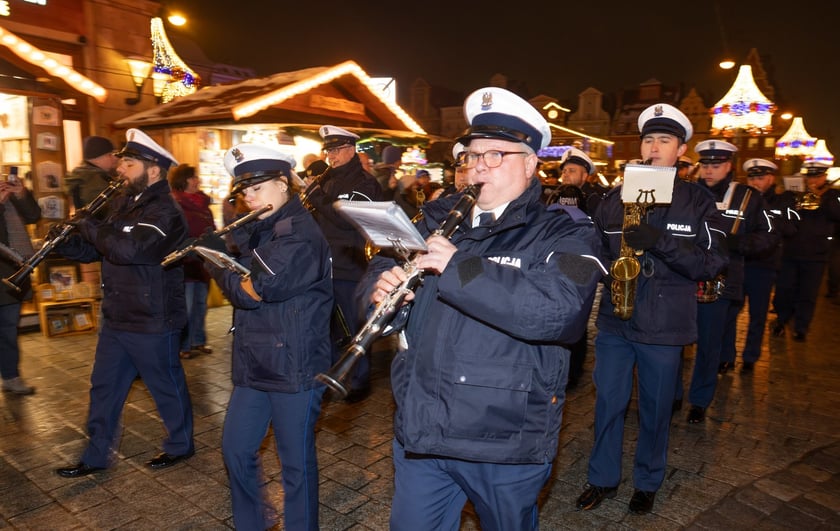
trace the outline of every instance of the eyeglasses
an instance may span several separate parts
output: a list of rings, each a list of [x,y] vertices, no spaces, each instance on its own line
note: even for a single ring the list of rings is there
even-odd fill
[[[348,144],[343,145],[331,148],[324,149],[323,151],[328,155],[334,155],[343,149],[352,147],[354,147]]]
[[[484,164],[489,168],[495,168],[501,165],[505,156],[509,155],[518,154],[527,155],[527,152],[512,152],[496,150],[489,150],[482,153],[467,152],[464,156],[464,165],[469,169],[473,168],[478,164],[479,160],[483,160]]]

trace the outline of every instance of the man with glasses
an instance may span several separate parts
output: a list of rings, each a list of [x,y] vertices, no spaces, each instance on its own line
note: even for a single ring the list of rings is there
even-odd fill
[[[320,180],[311,184],[306,193],[315,218],[329,243],[332,255],[333,279],[335,306],[331,327],[331,336],[333,343],[333,364],[342,355],[342,344],[346,339],[355,335],[361,323],[359,305],[354,295],[355,289],[367,266],[365,254],[365,240],[359,231],[333,208],[333,203],[338,200],[365,201],[379,201],[383,199],[383,190],[374,176],[364,170],[355,148],[359,136],[340,127],[325,125],[320,128],[319,133],[323,140],[323,148],[329,168]],[[365,357],[357,363],[346,402],[353,403],[362,400],[370,393],[369,372],[369,360]]]
[[[576,220],[564,212],[548,212],[540,200],[541,186],[536,174],[538,150],[548,145],[552,135],[544,117],[528,102],[506,90],[490,86],[472,93],[463,105],[469,128],[458,140],[464,147],[463,161],[470,184],[482,186],[475,205],[449,239],[434,233],[464,194],[460,193],[427,203],[417,228],[427,239],[428,250],[413,261],[425,274],[422,285],[405,298],[411,301],[392,323],[404,341],[392,364],[391,381],[396,404],[394,450],[395,486],[390,522],[391,530],[458,529],[464,504],[471,499],[483,529],[538,529],[537,498],[549,475],[557,450],[569,363],[568,344],[578,339],[586,326],[597,283],[606,271],[598,260],[597,236],[588,217]],[[371,263],[363,285],[375,305],[406,278],[406,271],[381,253]]]
[[[782,262],[776,286],[774,302],[778,317],[772,329],[772,334],[777,337],[784,336],[786,323],[793,320],[794,341],[804,342],[813,316],[820,286],[826,267],[835,223],[840,223],[840,191],[831,187],[827,180],[828,163],[817,161],[805,161],[799,171],[805,181],[806,191],[796,196],[791,192],[784,192],[789,197],[796,197],[795,213],[797,229],[795,234],[784,238]]]

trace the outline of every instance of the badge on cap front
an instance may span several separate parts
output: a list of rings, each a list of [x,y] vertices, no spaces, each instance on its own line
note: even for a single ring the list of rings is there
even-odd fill
[[[485,92],[482,97],[481,110],[484,111],[490,110],[492,108],[493,100],[491,92]]]
[[[234,158],[237,163],[238,163],[242,162],[244,158],[244,154],[237,148],[233,148],[232,150],[231,148],[231,154]]]
[[[664,113],[663,107],[660,105],[656,105],[654,108],[654,116],[658,117],[663,115]]]

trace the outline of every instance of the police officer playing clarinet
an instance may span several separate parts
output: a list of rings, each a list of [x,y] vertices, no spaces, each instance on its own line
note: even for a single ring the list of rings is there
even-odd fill
[[[428,252],[417,257],[417,266],[426,271],[425,280],[391,326],[402,330],[404,347],[392,362],[391,381],[396,404],[394,449],[395,485],[390,522],[391,530],[458,529],[464,502],[471,499],[483,529],[538,529],[537,496],[549,477],[558,444],[569,364],[568,345],[579,338],[585,327],[598,280],[607,272],[597,259],[598,240],[588,217],[576,221],[564,212],[548,212],[540,200],[541,186],[536,173],[538,150],[548,145],[551,133],[543,116],[529,103],[505,89],[490,87],[475,91],[465,101],[464,110],[470,128],[458,139],[465,147],[464,159],[470,184],[482,186],[474,209],[449,239],[434,233],[463,193],[427,203],[417,229],[427,237]],[[380,255],[373,259],[363,283],[372,303],[380,303],[408,275],[393,260]]]
[[[139,375],[152,396],[165,426],[167,436],[163,443],[163,452],[146,463],[149,468],[158,469],[170,467],[192,456],[194,452],[192,407],[180,358],[180,333],[186,322],[183,269],[180,265],[163,268],[160,264],[187,236],[187,222],[172,195],[166,176],[169,168],[177,164],[173,156],[139,129],[128,129],[126,146],[116,154],[120,159],[117,169],[118,178],[125,180],[124,193],[114,199],[108,218],[103,223],[90,216],[78,218],[78,232],[56,247],[56,251],[71,259],[86,262],[102,260],[103,312],[104,321],[99,334],[91,379],[90,403],[87,425],[90,442],[77,464],[57,469],[57,475],[67,478],[81,477],[111,467],[120,427],[121,411],[135,378]]]

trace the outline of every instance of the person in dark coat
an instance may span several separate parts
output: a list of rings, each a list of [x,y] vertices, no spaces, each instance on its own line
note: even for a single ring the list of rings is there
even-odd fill
[[[23,184],[21,180],[15,178],[0,182],[0,243],[12,249],[17,256],[11,258],[0,255],[0,278],[6,278],[14,274],[20,266],[15,262],[20,258],[26,259],[34,253],[25,225],[35,223],[41,218],[41,209],[31,193]],[[34,388],[26,383],[20,375],[19,366],[20,356],[18,333],[22,302],[32,296],[31,283],[31,276],[26,276],[18,291],[12,287],[0,285],[0,373],[3,391],[21,395],[28,395],[34,393]]]
[[[525,100],[504,89],[488,86],[469,95],[464,106],[469,129],[457,140],[467,147],[464,157],[470,183],[482,186],[477,201],[450,239],[434,233],[465,194],[461,193],[427,203],[417,229],[427,238],[428,252],[419,254],[415,266],[426,272],[422,285],[407,297],[413,299],[391,326],[401,331],[403,348],[392,361],[391,380],[396,407],[393,448],[395,487],[390,520],[391,530],[458,529],[463,505],[471,499],[483,529],[538,529],[538,494],[548,479],[557,450],[569,367],[568,344],[581,337],[599,279],[606,273],[598,259],[598,240],[590,219],[575,220],[565,213],[548,212],[540,200],[541,186],[536,175],[537,151],[548,144],[552,135],[543,116]],[[371,304],[377,304],[406,277],[406,271],[381,253],[371,263],[362,290]]]
[[[102,313],[104,321],[100,331],[93,366],[87,427],[90,441],[77,464],[55,470],[60,477],[77,478],[111,467],[121,426],[121,414],[127,395],[139,375],[153,398],[166,430],[162,453],[147,462],[148,468],[159,469],[170,467],[194,455],[192,406],[179,354],[180,333],[186,323],[183,269],[179,264],[163,269],[161,262],[185,240],[188,230],[185,218],[172,195],[166,178],[168,169],[177,163],[171,154],[138,129],[128,129],[126,146],[116,154],[121,159],[116,172],[125,183],[123,193],[112,200],[109,216],[103,222],[89,216],[81,216],[75,221],[78,231],[56,247],[56,251],[69,259],[83,262],[102,261]]]
[[[65,178],[65,189],[75,209],[79,209],[90,203],[101,191],[107,187],[115,176],[115,170],[118,160],[116,156],[113,143],[107,138],[99,136],[89,136],[83,140],[83,162],[72,170]],[[104,219],[107,215],[107,206],[96,213],[97,218]]]
[[[363,201],[382,201],[384,192],[374,176],[364,171],[355,148],[359,135],[333,125],[325,125],[320,128],[323,146],[330,167],[319,182],[311,184],[305,193],[311,206],[314,216],[330,245],[333,262],[333,284],[335,299],[335,308],[331,327],[333,343],[333,363],[341,357],[343,343],[355,334],[362,323],[361,309],[354,294],[359,280],[366,270],[365,239],[355,227],[335,210],[333,203],[338,200]],[[351,389],[345,400],[351,403],[360,401],[367,397],[370,391],[369,361],[366,357],[357,364],[351,379]]]
[[[714,397],[719,373],[723,374],[734,367],[734,361],[723,361],[722,350],[735,351],[735,329],[739,308],[738,302],[744,298],[744,257],[768,252],[778,244],[780,238],[773,228],[770,215],[761,194],[748,186],[734,181],[733,159],[738,147],[723,140],[706,140],[694,146],[700,162],[698,185],[711,193],[721,214],[723,224],[715,228],[725,233],[729,260],[722,284],[718,280],[701,284],[698,312],[698,337],[695,360],[688,397],[691,405],[686,420],[693,424],[704,422],[706,410]]]
[[[777,312],[777,319],[774,323],[771,331],[774,337],[784,337],[787,324],[792,322],[795,341],[804,342],[815,311],[818,294],[828,262],[835,224],[840,224],[840,190],[831,187],[827,180],[828,163],[820,161],[805,161],[800,171],[805,182],[806,192],[795,195],[789,191],[784,194],[795,202],[796,232],[783,238],[782,263],[777,280],[773,304]]]
[[[211,354],[213,350],[208,346],[205,325],[210,277],[202,266],[201,260],[194,256],[188,255],[183,260],[185,283],[185,296],[187,315],[187,325],[182,333],[180,357],[184,359],[188,359],[200,353]],[[209,231],[215,231],[215,224],[210,207],[212,200],[209,195],[200,190],[199,185],[200,180],[195,167],[188,164],[179,164],[168,176],[173,195],[181,208],[187,221],[189,238],[197,238]]]
[[[330,367],[330,343],[329,326],[333,303],[329,245],[311,214],[303,207],[293,171],[294,161],[291,156],[269,146],[241,144],[230,149],[224,156],[225,167],[234,179],[233,194],[240,194],[252,212],[270,204],[272,209],[230,233],[241,255],[236,259],[252,272],[246,279],[236,272],[206,264],[210,273],[234,307],[232,370],[233,387],[223,428],[222,451],[229,477],[234,521],[236,529],[267,529],[274,524],[266,519],[266,503],[261,491],[264,482],[259,476],[259,452],[269,426],[273,426],[276,448],[282,467],[285,530],[318,530],[318,472],[314,432],[325,388],[315,383],[315,376]],[[224,244],[219,240],[211,247],[224,249]]]
[[[774,230],[778,235],[776,243],[764,252],[755,253],[745,256],[743,282],[744,297],[739,300],[733,300],[732,304],[740,313],[748,298],[749,323],[742,353],[741,374],[749,374],[753,372],[755,364],[760,357],[772,291],[781,261],[782,245],[782,237],[796,233],[796,225],[792,219],[795,205],[792,197],[776,192],[776,174],[779,168],[772,161],[756,158],[747,160],[742,166],[747,175],[747,183],[761,194],[771,218]],[[734,367],[736,355],[735,340],[735,319],[727,325],[727,334],[732,338],[725,338],[721,352],[720,362],[728,367]]]
[[[710,230],[722,222],[711,195],[696,184],[683,181],[676,176],[677,158],[684,154],[693,131],[690,120],[678,109],[662,102],[645,108],[638,118],[642,158],[651,165],[671,172],[673,185],[670,204],[649,206],[635,219],[633,202],[623,203],[622,192],[631,170],[629,165],[622,186],[612,189],[599,204],[593,218],[602,235],[605,262],[613,264],[619,257],[636,258],[641,268],[635,278],[623,280],[617,271],[610,270],[620,279],[610,279],[604,282],[596,324],[594,384],[596,388],[595,439],[588,465],[588,482],[576,503],[577,509],[588,510],[598,507],[604,499],[615,497],[621,480],[625,417],[634,386],[634,372],[638,382],[639,426],[633,470],[633,491],[628,507],[631,512],[642,514],[652,511],[657,491],[665,480],[671,414],[677,385],[682,347],[698,340],[696,290],[698,281],[714,278],[727,265],[727,255],[718,250],[719,239]]]

